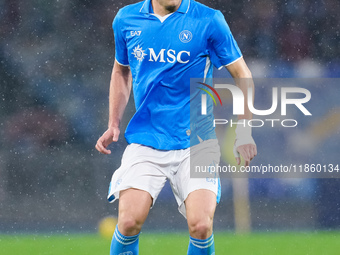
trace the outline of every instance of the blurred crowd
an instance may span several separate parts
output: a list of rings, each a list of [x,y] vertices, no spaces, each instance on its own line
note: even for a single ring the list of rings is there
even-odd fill
[[[215,7],[221,9],[227,18],[245,56],[255,58],[265,59],[271,61],[279,60],[292,62],[307,58],[317,62],[321,62],[327,65],[335,60],[339,61],[340,52],[339,39],[340,17],[338,13],[340,9],[339,1],[335,0],[303,0],[299,1],[289,0],[282,0],[278,1],[270,0],[248,1],[235,1],[235,4],[230,1],[219,0]],[[223,2],[228,4],[223,7]]]

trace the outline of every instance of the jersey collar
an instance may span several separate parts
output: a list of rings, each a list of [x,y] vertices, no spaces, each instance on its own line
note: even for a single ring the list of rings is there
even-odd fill
[[[149,14],[153,13],[151,2],[151,0],[145,0],[143,5],[141,9],[140,10],[141,13]],[[190,5],[190,1],[192,0],[182,0],[182,2],[180,6],[176,12],[185,13],[187,13],[189,11]]]
[[[178,12],[183,13],[187,13],[189,11],[190,5],[190,1],[192,0],[182,0],[182,2],[180,6],[177,11]]]

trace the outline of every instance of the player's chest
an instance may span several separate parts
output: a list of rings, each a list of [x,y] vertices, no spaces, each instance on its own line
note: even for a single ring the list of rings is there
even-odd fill
[[[137,22],[126,27],[125,33],[126,41],[130,63],[136,61],[140,63],[144,61],[158,63],[175,63],[184,64],[188,63],[204,53],[206,48],[206,40],[204,28],[188,20],[185,22],[182,20],[171,16],[162,22],[156,17],[150,17],[150,19]]]

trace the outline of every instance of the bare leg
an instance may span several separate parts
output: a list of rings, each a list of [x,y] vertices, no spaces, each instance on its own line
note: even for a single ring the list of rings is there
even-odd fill
[[[120,192],[119,203],[118,225],[118,229],[120,233],[126,236],[130,236],[137,235],[140,231],[146,219],[152,204],[152,197],[148,192],[136,189],[130,189],[124,190]]]
[[[216,205],[216,196],[213,192],[209,190],[202,189],[191,192],[185,202],[186,209],[186,213],[190,236],[197,239],[206,239],[212,235],[213,227],[213,219],[215,211]]]

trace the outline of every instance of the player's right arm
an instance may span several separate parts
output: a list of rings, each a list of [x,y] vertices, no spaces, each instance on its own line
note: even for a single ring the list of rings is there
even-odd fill
[[[130,95],[131,89],[131,73],[129,67],[122,65],[115,61],[115,63],[112,72],[110,84],[109,103],[109,118],[108,129],[104,133],[98,140],[96,146],[95,146],[98,151],[104,154],[111,154],[111,151],[107,149],[108,145],[113,142],[117,142],[120,132],[119,126],[124,112]]]

